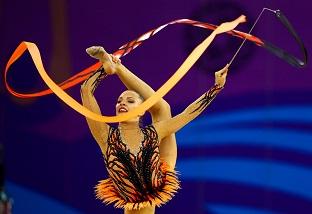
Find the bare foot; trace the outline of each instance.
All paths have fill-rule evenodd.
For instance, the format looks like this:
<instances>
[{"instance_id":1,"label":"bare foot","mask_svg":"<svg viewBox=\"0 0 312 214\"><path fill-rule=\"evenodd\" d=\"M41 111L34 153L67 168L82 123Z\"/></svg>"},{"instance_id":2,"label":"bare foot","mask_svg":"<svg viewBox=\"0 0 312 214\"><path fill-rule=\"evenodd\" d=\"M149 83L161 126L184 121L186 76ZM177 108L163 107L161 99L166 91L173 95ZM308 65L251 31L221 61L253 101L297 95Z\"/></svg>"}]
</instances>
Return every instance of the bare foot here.
<instances>
[{"instance_id":1,"label":"bare foot","mask_svg":"<svg viewBox=\"0 0 312 214\"><path fill-rule=\"evenodd\" d=\"M106 73L110 74L114 74L116 72L116 68L115 63L114 63L111 55L107 53L103 47L99 46L92 46L88 48L87 47L86 51L90 56L94 58L99 60L99 61L103 63L103 67L104 67Z\"/></svg>"}]
</instances>

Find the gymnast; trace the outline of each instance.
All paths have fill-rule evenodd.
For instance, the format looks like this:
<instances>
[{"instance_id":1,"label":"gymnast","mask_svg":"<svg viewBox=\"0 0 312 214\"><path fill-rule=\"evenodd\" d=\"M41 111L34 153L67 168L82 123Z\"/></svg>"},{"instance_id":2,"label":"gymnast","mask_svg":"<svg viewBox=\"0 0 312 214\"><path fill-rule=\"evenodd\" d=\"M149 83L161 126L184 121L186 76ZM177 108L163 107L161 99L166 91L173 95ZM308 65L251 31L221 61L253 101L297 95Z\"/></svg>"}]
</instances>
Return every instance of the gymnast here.
<instances>
[{"instance_id":1,"label":"gymnast","mask_svg":"<svg viewBox=\"0 0 312 214\"><path fill-rule=\"evenodd\" d=\"M163 98L159 101L148 110L151 115L152 120L152 124L144 127L141 126L140 119L143 114L123 122L119 122L118 127L116 128L105 123L98 122L86 117L89 128L92 134L99 146L104 157L104 161L110 178L100 181L96 188L96 197L104 202L108 204L115 203L115 207L124 209L124 214L150 214L155 213L155 206L159 207L167 202L172 198L179 188L179 182L175 168L177 152L175 133L180 129L199 115L210 103L224 87L228 70L228 64L224 68L219 71L215 72L215 85L191 104L181 113L174 117L171 116L171 111L170 106ZM90 56L97 59L101 62L102 66L97 70L82 84L81 89L82 102L85 107L98 114L101 114L99 106L94 96L94 92L100 81L109 75L116 74L127 88L119 97L116 104L116 116L130 111L135 108L154 93L153 89L124 66L118 58L111 55L106 52L103 47L97 46L92 46L86 50Z\"/></svg>"}]
</instances>

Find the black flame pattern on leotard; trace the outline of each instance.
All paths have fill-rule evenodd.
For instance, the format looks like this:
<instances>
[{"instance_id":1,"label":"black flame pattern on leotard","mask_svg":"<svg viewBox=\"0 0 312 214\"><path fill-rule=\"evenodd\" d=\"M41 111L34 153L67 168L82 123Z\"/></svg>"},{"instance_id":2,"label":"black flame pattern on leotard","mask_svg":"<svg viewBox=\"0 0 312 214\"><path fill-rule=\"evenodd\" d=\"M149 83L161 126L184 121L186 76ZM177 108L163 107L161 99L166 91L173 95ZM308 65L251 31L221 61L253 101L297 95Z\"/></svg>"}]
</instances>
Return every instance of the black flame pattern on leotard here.
<instances>
[{"instance_id":1,"label":"black flame pattern on leotard","mask_svg":"<svg viewBox=\"0 0 312 214\"><path fill-rule=\"evenodd\" d=\"M152 126L147 126L146 128L141 128L144 138L141 143L139 151L137 154L133 154L124 142L122 141L119 129L111 127L109 131L109 135L107 143L107 148L105 156L105 163L110 178L102 181L96 187L96 191L97 197L107 203L111 203L115 202L115 207L130 209L139 209L148 206L159 206L171 199L179 187L179 182L177 178L176 172L165 163L160 161L159 142L155 128Z\"/></svg>"}]
</instances>

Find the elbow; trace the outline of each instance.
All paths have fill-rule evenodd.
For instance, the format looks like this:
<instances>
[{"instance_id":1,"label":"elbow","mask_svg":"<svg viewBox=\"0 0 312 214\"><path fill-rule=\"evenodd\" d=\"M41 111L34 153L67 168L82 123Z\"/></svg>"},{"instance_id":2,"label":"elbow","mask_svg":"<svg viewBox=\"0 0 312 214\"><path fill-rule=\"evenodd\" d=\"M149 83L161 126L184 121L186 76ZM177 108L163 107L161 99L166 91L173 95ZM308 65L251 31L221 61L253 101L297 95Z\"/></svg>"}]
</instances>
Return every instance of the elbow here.
<instances>
[{"instance_id":1,"label":"elbow","mask_svg":"<svg viewBox=\"0 0 312 214\"><path fill-rule=\"evenodd\" d=\"M81 85L81 89L80 90L82 94L85 94L90 92L90 87L86 84L85 83Z\"/></svg>"},{"instance_id":2,"label":"elbow","mask_svg":"<svg viewBox=\"0 0 312 214\"><path fill-rule=\"evenodd\" d=\"M161 108L165 110L166 111L171 112L171 107L168 102L163 99L162 98L161 104Z\"/></svg>"},{"instance_id":3,"label":"elbow","mask_svg":"<svg viewBox=\"0 0 312 214\"><path fill-rule=\"evenodd\" d=\"M92 95L91 91L89 87L84 85L81 85L81 87L80 91L81 97L83 101L91 96L92 96Z\"/></svg>"},{"instance_id":4,"label":"elbow","mask_svg":"<svg viewBox=\"0 0 312 214\"><path fill-rule=\"evenodd\" d=\"M168 102L167 102L163 99L158 103L155 106L149 110L151 110L151 113L164 113L169 115L170 114L171 116L171 108Z\"/></svg>"}]
</instances>

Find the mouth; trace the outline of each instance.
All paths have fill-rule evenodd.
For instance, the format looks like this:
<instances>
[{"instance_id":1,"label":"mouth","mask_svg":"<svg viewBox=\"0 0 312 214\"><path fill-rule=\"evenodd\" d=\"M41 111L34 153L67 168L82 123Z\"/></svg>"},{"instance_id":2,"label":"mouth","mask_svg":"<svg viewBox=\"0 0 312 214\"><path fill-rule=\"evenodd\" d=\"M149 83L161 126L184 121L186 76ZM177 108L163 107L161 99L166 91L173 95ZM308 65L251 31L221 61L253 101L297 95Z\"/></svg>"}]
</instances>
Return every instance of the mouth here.
<instances>
[{"instance_id":1,"label":"mouth","mask_svg":"<svg viewBox=\"0 0 312 214\"><path fill-rule=\"evenodd\" d=\"M118 109L118 113L124 113L129 111L125 108L125 107L121 107Z\"/></svg>"}]
</instances>

